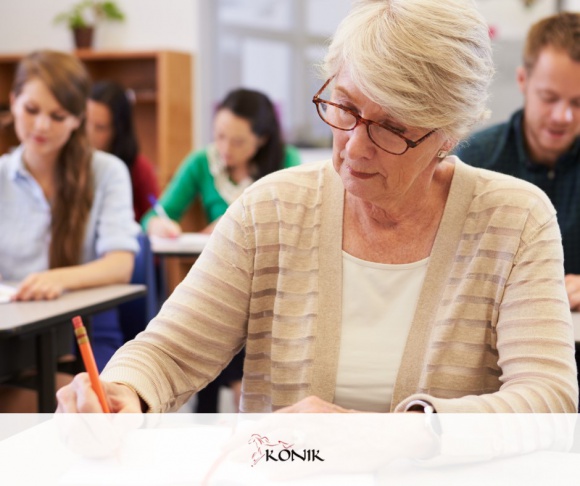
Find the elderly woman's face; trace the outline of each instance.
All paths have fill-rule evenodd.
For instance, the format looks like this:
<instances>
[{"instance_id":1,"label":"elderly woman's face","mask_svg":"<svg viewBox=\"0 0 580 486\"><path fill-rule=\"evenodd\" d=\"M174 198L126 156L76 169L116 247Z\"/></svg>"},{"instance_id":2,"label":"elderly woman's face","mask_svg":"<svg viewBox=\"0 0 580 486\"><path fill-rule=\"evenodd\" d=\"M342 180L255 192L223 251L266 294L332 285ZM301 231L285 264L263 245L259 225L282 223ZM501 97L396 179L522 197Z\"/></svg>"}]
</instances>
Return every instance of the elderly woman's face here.
<instances>
[{"instance_id":1,"label":"elderly woman's face","mask_svg":"<svg viewBox=\"0 0 580 486\"><path fill-rule=\"evenodd\" d=\"M430 177L438 162L437 155L444 142L441 135L436 132L415 148L409 148L403 155L393 155L381 149L370 140L366 126L361 122L355 129L348 131L333 129L333 165L340 176L347 191L356 196L369 201L378 203L383 199L397 198L409 192L417 181L424 176ZM347 70L343 70L336 78L329 101L345 106L364 118L386 125L396 130L408 139L415 141L427 134L428 130L406 126L391 117L377 104L364 95L353 83Z\"/></svg>"}]
</instances>

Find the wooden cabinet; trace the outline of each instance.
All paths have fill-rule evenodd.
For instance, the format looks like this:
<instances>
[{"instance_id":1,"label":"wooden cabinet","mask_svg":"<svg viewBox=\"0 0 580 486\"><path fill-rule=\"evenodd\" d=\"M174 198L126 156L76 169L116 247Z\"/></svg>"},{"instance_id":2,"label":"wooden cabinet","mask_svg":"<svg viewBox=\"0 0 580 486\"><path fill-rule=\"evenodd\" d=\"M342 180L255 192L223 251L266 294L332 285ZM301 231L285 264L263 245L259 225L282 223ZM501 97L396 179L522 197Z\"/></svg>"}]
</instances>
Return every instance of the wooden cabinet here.
<instances>
[{"instance_id":1,"label":"wooden cabinet","mask_svg":"<svg viewBox=\"0 0 580 486\"><path fill-rule=\"evenodd\" d=\"M137 134L142 153L156 164L158 179L162 189L166 185L183 159L192 149L192 56L186 53L171 51L106 51L78 50L73 53L86 64L93 80L111 79L134 91L135 97L135 121ZM0 55L0 128L0 155L18 143L6 112L9 108L9 95L16 66L21 56L17 55Z\"/></svg>"}]
</instances>

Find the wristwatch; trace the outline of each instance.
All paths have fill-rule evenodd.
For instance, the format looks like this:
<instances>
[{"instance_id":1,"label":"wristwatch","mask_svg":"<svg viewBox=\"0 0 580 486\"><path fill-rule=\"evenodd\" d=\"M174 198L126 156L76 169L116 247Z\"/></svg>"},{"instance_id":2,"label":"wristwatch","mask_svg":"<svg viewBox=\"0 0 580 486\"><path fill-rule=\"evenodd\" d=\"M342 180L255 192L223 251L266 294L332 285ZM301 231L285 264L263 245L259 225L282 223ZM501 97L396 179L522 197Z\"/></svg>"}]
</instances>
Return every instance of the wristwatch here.
<instances>
[{"instance_id":1,"label":"wristwatch","mask_svg":"<svg viewBox=\"0 0 580 486\"><path fill-rule=\"evenodd\" d=\"M423 400L418 399L410 402L407 406L405 412L411 411L415 411L420 412L427 414L431 414L436 413L435 409L430 403Z\"/></svg>"},{"instance_id":2,"label":"wristwatch","mask_svg":"<svg viewBox=\"0 0 580 486\"><path fill-rule=\"evenodd\" d=\"M425 414L425 425L435 440L437 445L437 450L433 455L438 455L441 450L441 444L442 428L437 413L432 404L424 400L417 399L410 402L405 408L405 412L420 412Z\"/></svg>"}]
</instances>

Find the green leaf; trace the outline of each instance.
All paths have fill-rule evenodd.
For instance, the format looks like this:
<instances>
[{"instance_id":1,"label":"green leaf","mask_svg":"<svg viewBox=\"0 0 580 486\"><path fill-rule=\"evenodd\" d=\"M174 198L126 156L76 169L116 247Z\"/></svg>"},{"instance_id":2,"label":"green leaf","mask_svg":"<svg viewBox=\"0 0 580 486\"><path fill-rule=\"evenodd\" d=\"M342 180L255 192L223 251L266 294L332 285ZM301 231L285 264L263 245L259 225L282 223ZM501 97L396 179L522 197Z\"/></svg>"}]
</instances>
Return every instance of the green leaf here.
<instances>
[{"instance_id":1,"label":"green leaf","mask_svg":"<svg viewBox=\"0 0 580 486\"><path fill-rule=\"evenodd\" d=\"M93 0L84 0L72 5L68 11L56 15L54 19L54 23L59 23L66 22L70 29L87 27L101 20L112 20L121 21L125 19L125 16L116 3L111 0L100 2Z\"/></svg>"}]
</instances>

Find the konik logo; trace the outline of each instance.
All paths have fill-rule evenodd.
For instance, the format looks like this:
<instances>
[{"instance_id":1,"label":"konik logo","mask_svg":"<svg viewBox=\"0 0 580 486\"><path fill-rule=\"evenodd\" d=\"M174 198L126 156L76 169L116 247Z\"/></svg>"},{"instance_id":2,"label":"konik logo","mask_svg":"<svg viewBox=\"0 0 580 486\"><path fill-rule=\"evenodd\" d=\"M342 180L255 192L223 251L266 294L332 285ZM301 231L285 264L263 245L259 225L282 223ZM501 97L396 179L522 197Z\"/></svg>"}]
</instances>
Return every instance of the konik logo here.
<instances>
[{"instance_id":1,"label":"konik logo","mask_svg":"<svg viewBox=\"0 0 580 486\"><path fill-rule=\"evenodd\" d=\"M297 460L304 461L325 461L319 455L320 451L313 449L305 449L301 451L297 451L293 449L293 444L288 443L280 440L276 441L271 441L268 437L257 434L252 434L247 444L255 444L256 450L252 455L252 467L264 458L266 462L272 461L275 462L284 462L289 461L293 462Z\"/></svg>"}]
</instances>

